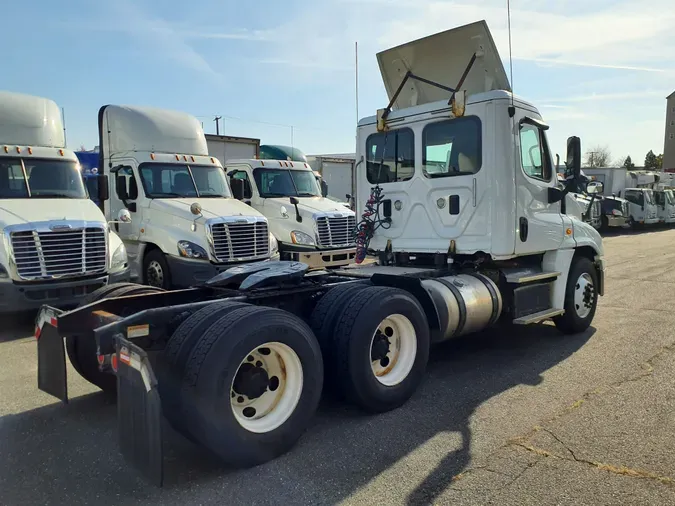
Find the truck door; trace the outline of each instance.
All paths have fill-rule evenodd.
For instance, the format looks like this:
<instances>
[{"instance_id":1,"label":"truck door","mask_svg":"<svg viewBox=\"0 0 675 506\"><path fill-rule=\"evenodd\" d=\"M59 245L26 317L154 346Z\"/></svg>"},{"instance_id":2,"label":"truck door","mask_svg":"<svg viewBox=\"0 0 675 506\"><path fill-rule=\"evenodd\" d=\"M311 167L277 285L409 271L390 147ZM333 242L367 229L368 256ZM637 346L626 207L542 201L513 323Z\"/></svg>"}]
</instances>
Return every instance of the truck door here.
<instances>
[{"instance_id":1,"label":"truck door","mask_svg":"<svg viewBox=\"0 0 675 506\"><path fill-rule=\"evenodd\" d=\"M549 204L548 199L548 189L558 184L544 130L548 128L536 120L530 122L523 111L521 111L518 133L515 137L517 142L516 157L516 193L515 254L524 254L554 250L561 246L564 239L564 229L560 202Z\"/></svg>"},{"instance_id":2,"label":"truck door","mask_svg":"<svg viewBox=\"0 0 675 506\"><path fill-rule=\"evenodd\" d=\"M132 167L124 165L111 173L110 210L110 219L117 221L119 211L123 209L129 209L133 223L114 223L114 229L125 243L129 241L136 241L138 238L138 231L140 227L141 213L138 204L139 191L137 181L134 175Z\"/></svg>"}]
</instances>

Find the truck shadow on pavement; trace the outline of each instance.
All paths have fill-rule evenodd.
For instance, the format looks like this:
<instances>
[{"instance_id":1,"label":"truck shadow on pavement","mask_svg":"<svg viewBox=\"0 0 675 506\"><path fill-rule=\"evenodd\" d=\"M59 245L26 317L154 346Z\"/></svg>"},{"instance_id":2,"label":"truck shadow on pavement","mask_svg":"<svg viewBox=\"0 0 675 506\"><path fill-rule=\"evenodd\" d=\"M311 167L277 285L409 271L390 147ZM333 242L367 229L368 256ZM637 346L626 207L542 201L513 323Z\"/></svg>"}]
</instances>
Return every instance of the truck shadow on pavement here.
<instances>
[{"instance_id":1,"label":"truck shadow on pavement","mask_svg":"<svg viewBox=\"0 0 675 506\"><path fill-rule=\"evenodd\" d=\"M193 445L170 429L165 430L165 488L160 490L146 484L135 471L126 466L118 451L115 402L98 392L73 399L68 406L57 403L0 419L0 504L45 504L57 495L71 503L92 503L101 498L133 498L133 502L171 503L220 502L231 504L259 504L295 504L334 504L353 495L439 434L456 433L459 444L432 450L441 455L437 464L414 488L406 499L408 504L432 503L470 463L472 439L470 424L472 414L483 403L517 385L538 385L542 380L541 374L578 351L596 331L592 328L582 334L565 337L549 324L529 327L499 328L472 335L434 348L425 381L413 398L402 408L382 415L370 416L330 398L324 398L314 424L291 452L267 464L246 470L227 470L206 451ZM385 480L399 480L396 473Z\"/></svg>"}]
</instances>

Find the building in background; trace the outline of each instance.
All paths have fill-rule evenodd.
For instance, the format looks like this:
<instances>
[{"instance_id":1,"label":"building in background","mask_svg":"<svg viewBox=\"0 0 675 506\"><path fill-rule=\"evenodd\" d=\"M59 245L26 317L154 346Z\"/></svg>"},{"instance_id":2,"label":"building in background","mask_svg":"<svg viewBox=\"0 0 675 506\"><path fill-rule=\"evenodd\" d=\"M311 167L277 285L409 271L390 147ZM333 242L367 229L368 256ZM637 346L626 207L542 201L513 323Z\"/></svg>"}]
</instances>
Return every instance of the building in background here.
<instances>
[{"instance_id":1,"label":"building in background","mask_svg":"<svg viewBox=\"0 0 675 506\"><path fill-rule=\"evenodd\" d=\"M665 131L665 135L662 167L664 172L675 172L675 91L667 97L667 105Z\"/></svg>"}]
</instances>

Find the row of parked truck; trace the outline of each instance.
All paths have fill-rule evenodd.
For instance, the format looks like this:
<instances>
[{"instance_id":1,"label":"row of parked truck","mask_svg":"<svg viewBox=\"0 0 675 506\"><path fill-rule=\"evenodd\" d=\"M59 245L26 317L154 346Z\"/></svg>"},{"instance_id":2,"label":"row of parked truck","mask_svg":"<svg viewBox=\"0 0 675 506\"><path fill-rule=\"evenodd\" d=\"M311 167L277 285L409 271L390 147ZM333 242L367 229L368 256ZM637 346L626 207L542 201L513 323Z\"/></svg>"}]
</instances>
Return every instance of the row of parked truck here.
<instances>
[{"instance_id":1,"label":"row of parked truck","mask_svg":"<svg viewBox=\"0 0 675 506\"><path fill-rule=\"evenodd\" d=\"M4 312L37 307L44 303L72 304L108 283L132 279L158 288L189 287L202 282L235 265L282 259L303 261L313 268L333 268L353 262L355 249L351 233L355 226L355 213L342 203L325 198L327 186L307 163L285 159L228 159L224 166L209 149L200 123L192 116L178 112L141 107L106 105L98 111L100 148L97 153L74 152L66 148L59 107L48 99L3 91L0 95L0 194L3 209L2 228L7 240L2 245L3 292L0 306Z\"/></svg>"},{"instance_id":2,"label":"row of parked truck","mask_svg":"<svg viewBox=\"0 0 675 506\"><path fill-rule=\"evenodd\" d=\"M36 199L35 212L63 218L40 230L24 217L21 232L10 236L9 247L27 248L42 272L52 273L58 254L39 246L41 241L60 241L69 230L79 230L77 269L87 274L93 252L111 250L113 242L126 245L129 266L153 284L111 283L87 295L76 310L43 304L36 321L39 389L67 402L66 354L80 376L117 397L121 452L125 458L155 484L163 483L163 418L180 433L234 466L254 466L290 451L311 423L324 387L370 414L391 411L406 403L420 386L434 345L496 325L529 325L551 320L563 334L588 330L605 286L604 252L601 235L582 219L583 209L572 193L597 194L604 185L586 185L581 175L581 139L568 138L565 183L559 185L546 133L549 128L535 106L514 95L486 22L480 21L383 51L376 56L390 103L357 123L355 204L360 222L339 203L322 200L312 169L292 160L247 160L220 162L208 153L200 125L192 118L171 112L107 106L99 111L101 177L99 190L103 211L81 198L92 225L81 226L57 202ZM44 152L17 142L4 144L14 158L11 186L19 195L82 197L83 189L75 159L54 137ZM375 258L377 263L356 268L310 269L317 246L339 252L354 228L359 252ZM35 155L73 162L56 180L31 173ZM193 287L179 290L165 289L159 274ZM109 253L99 267L102 278L113 263ZM268 261L278 253L301 261ZM103 215L118 218L108 230ZM232 261L253 262L224 270ZM451 393L439 402L453 402Z\"/></svg>"}]
</instances>

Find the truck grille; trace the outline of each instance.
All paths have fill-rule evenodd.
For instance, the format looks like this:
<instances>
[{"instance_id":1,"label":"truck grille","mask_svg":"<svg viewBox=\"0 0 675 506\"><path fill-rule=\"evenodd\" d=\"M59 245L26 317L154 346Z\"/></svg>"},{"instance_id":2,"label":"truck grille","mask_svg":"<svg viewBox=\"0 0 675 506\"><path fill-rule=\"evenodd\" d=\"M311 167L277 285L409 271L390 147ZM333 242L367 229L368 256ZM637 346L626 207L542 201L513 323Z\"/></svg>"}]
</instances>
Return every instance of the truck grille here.
<instances>
[{"instance_id":1,"label":"truck grille","mask_svg":"<svg viewBox=\"0 0 675 506\"><path fill-rule=\"evenodd\" d=\"M601 203L599 200L595 200L593 204L594 205L593 212L594 217L598 218L599 217L601 216Z\"/></svg>"},{"instance_id":2,"label":"truck grille","mask_svg":"<svg viewBox=\"0 0 675 506\"><path fill-rule=\"evenodd\" d=\"M352 234L356 224L355 215L343 217L325 216L316 218L319 246L338 246L354 244L354 240Z\"/></svg>"},{"instance_id":3,"label":"truck grille","mask_svg":"<svg viewBox=\"0 0 675 506\"><path fill-rule=\"evenodd\" d=\"M622 202L622 213L624 217L628 217L629 215L629 209L628 202Z\"/></svg>"},{"instance_id":4,"label":"truck grille","mask_svg":"<svg viewBox=\"0 0 675 506\"><path fill-rule=\"evenodd\" d=\"M269 243L268 224L263 221L248 223L214 223L211 227L214 254L218 262L230 262L269 257Z\"/></svg>"},{"instance_id":5,"label":"truck grille","mask_svg":"<svg viewBox=\"0 0 675 506\"><path fill-rule=\"evenodd\" d=\"M87 275L105 272L107 266L106 243L105 229L97 227L80 228L61 231L20 231L12 232L10 236L16 266L19 277L26 280L57 278Z\"/></svg>"}]
</instances>

